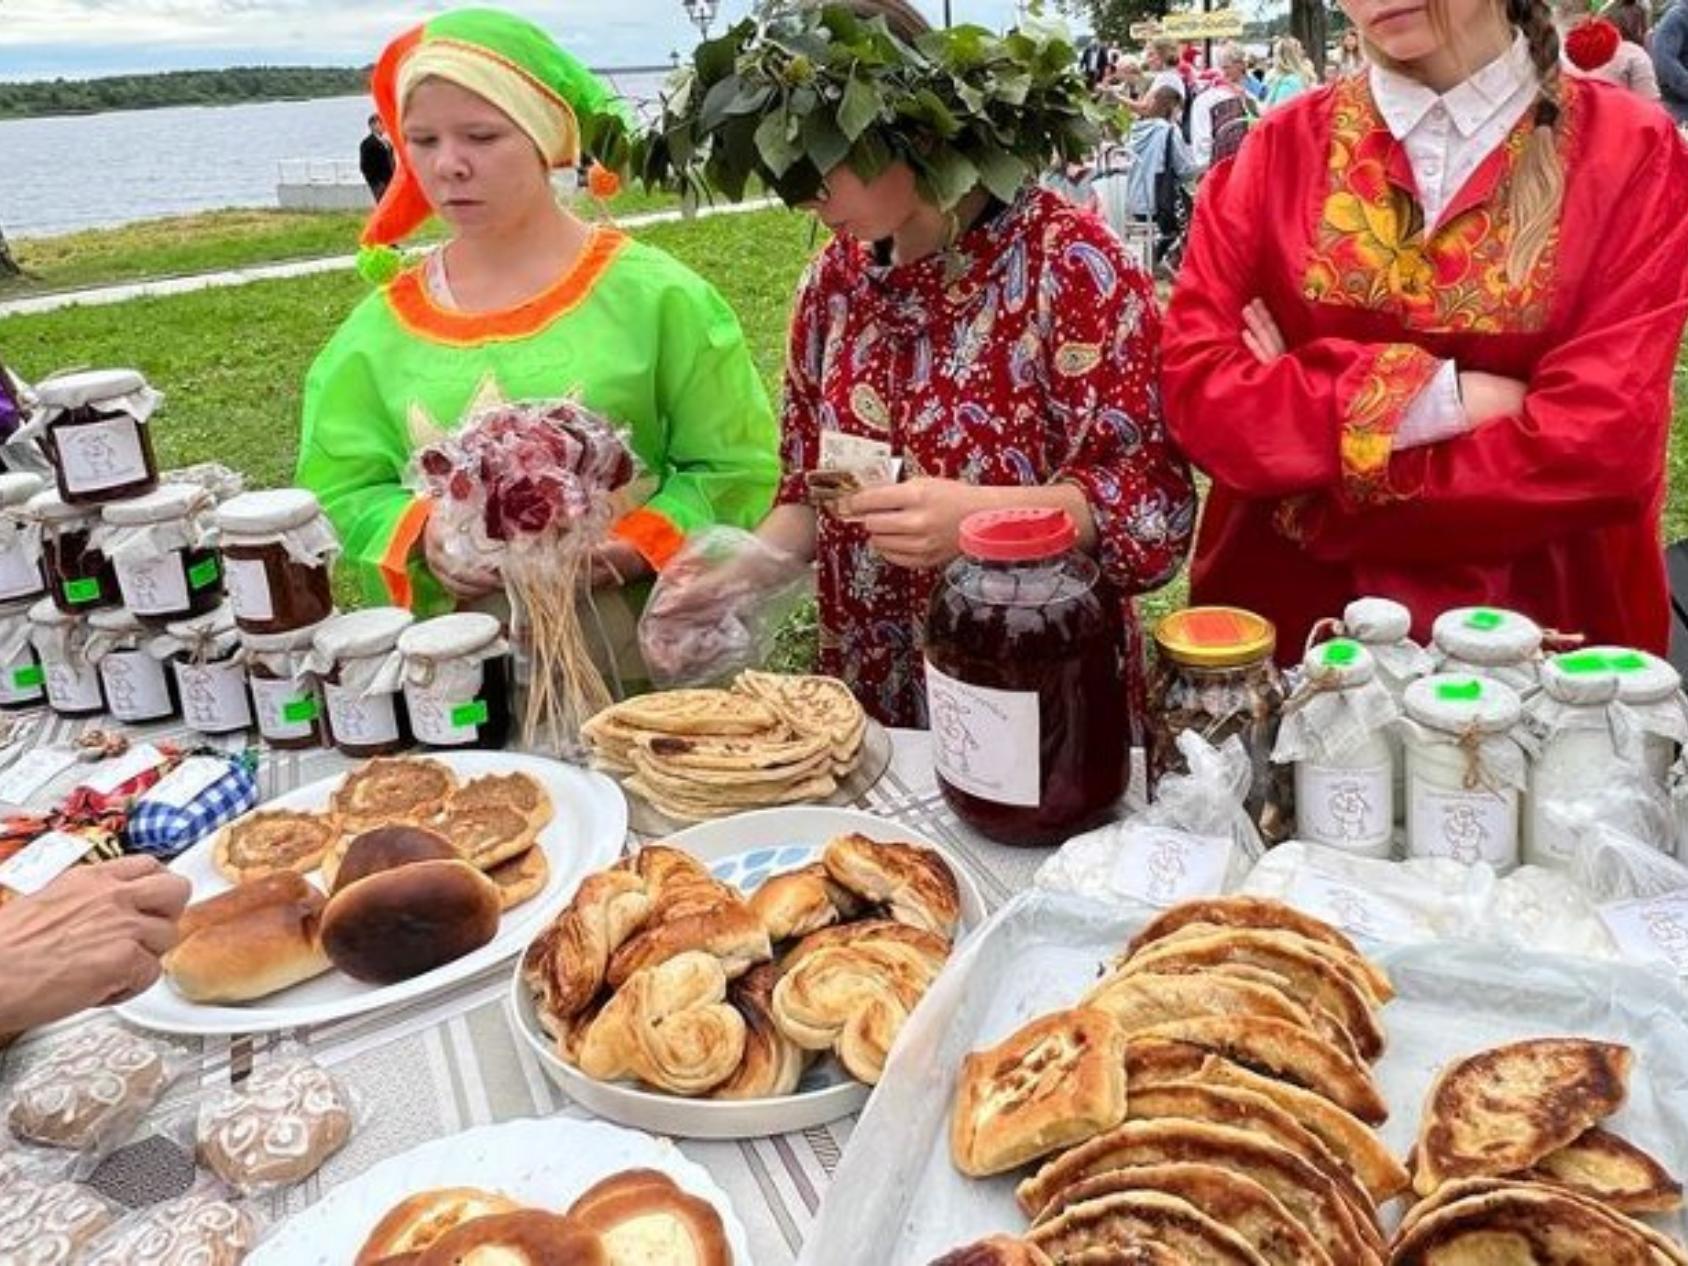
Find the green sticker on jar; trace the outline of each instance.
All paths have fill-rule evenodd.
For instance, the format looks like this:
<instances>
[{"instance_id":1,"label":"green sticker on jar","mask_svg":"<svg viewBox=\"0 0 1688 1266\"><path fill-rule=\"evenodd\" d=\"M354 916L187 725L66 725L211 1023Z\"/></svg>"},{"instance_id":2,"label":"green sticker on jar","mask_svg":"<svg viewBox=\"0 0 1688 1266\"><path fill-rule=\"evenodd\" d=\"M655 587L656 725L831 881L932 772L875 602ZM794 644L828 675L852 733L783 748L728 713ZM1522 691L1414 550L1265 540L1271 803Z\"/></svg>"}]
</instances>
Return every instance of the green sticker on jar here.
<instances>
[{"instance_id":1,"label":"green sticker on jar","mask_svg":"<svg viewBox=\"0 0 1688 1266\"><path fill-rule=\"evenodd\" d=\"M67 601L73 604L82 604L99 600L101 596L101 587L98 578L89 577L65 582L61 588Z\"/></svg>"},{"instance_id":2,"label":"green sticker on jar","mask_svg":"<svg viewBox=\"0 0 1688 1266\"><path fill-rule=\"evenodd\" d=\"M45 679L44 669L39 665L31 665L15 670L12 674L12 683L14 687L19 689L37 687L43 684Z\"/></svg>"},{"instance_id":3,"label":"green sticker on jar","mask_svg":"<svg viewBox=\"0 0 1688 1266\"><path fill-rule=\"evenodd\" d=\"M1648 667L1648 662L1646 657L1636 652L1630 651L1611 656L1607 661L1608 667L1616 673L1625 674L1643 671Z\"/></svg>"},{"instance_id":4,"label":"green sticker on jar","mask_svg":"<svg viewBox=\"0 0 1688 1266\"><path fill-rule=\"evenodd\" d=\"M1436 686L1435 693L1438 699L1453 702L1474 702L1481 699L1483 691L1482 683L1474 678L1460 681L1445 682Z\"/></svg>"},{"instance_id":5,"label":"green sticker on jar","mask_svg":"<svg viewBox=\"0 0 1688 1266\"><path fill-rule=\"evenodd\" d=\"M281 710L282 721L292 724L315 721L320 715L320 705L315 697L304 697L283 703Z\"/></svg>"},{"instance_id":6,"label":"green sticker on jar","mask_svg":"<svg viewBox=\"0 0 1688 1266\"><path fill-rule=\"evenodd\" d=\"M452 727L463 728L485 724L489 718L489 707L485 700L478 699L452 709L450 716Z\"/></svg>"},{"instance_id":7,"label":"green sticker on jar","mask_svg":"<svg viewBox=\"0 0 1688 1266\"><path fill-rule=\"evenodd\" d=\"M1612 662L1604 655L1596 651L1587 651L1563 655L1557 658L1556 663L1563 672L1573 675L1588 675L1601 673L1612 670Z\"/></svg>"},{"instance_id":8,"label":"green sticker on jar","mask_svg":"<svg viewBox=\"0 0 1688 1266\"><path fill-rule=\"evenodd\" d=\"M219 567L217 558L213 556L205 559L189 568L188 575L190 586L197 591L215 583L219 576Z\"/></svg>"},{"instance_id":9,"label":"green sticker on jar","mask_svg":"<svg viewBox=\"0 0 1688 1266\"><path fill-rule=\"evenodd\" d=\"M1358 643L1345 639L1336 639L1327 644L1324 650L1323 661L1326 665L1340 667L1351 665L1358 659L1359 648Z\"/></svg>"},{"instance_id":10,"label":"green sticker on jar","mask_svg":"<svg viewBox=\"0 0 1688 1266\"><path fill-rule=\"evenodd\" d=\"M1499 628L1504 623L1505 617L1499 612L1488 609L1476 609L1469 614L1465 622L1466 627L1472 629L1480 631L1492 631Z\"/></svg>"}]
</instances>

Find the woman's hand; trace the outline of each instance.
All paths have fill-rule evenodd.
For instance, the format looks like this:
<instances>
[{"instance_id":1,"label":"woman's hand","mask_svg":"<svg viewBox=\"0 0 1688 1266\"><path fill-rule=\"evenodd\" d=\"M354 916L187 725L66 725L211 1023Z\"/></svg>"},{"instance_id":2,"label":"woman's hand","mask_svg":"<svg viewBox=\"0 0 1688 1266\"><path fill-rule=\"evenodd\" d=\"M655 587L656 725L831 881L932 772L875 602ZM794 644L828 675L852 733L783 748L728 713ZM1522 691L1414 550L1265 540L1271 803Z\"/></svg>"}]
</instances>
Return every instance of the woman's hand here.
<instances>
[{"instance_id":1,"label":"woman's hand","mask_svg":"<svg viewBox=\"0 0 1688 1266\"><path fill-rule=\"evenodd\" d=\"M974 511L989 508L981 489L959 481L923 477L901 483L869 488L842 499L835 508L841 518L859 523L867 531L871 546L889 563L913 569L932 569L948 565L960 552L959 536L961 521Z\"/></svg>"},{"instance_id":2,"label":"woman's hand","mask_svg":"<svg viewBox=\"0 0 1688 1266\"><path fill-rule=\"evenodd\" d=\"M1275 321L1263 301L1255 299L1245 306L1242 315L1242 340L1261 365L1269 365L1279 358L1287 354L1287 345Z\"/></svg>"},{"instance_id":3,"label":"woman's hand","mask_svg":"<svg viewBox=\"0 0 1688 1266\"><path fill-rule=\"evenodd\" d=\"M444 527L440 515L430 515L423 533L424 558L429 569L446 591L460 601L474 601L503 588L501 572L497 563L488 558L482 559L473 556L467 538Z\"/></svg>"},{"instance_id":4,"label":"woman's hand","mask_svg":"<svg viewBox=\"0 0 1688 1266\"><path fill-rule=\"evenodd\" d=\"M1528 384L1515 379L1474 371L1461 371L1459 375L1460 392L1466 415L1472 427L1502 417L1515 416L1522 411Z\"/></svg>"}]
</instances>

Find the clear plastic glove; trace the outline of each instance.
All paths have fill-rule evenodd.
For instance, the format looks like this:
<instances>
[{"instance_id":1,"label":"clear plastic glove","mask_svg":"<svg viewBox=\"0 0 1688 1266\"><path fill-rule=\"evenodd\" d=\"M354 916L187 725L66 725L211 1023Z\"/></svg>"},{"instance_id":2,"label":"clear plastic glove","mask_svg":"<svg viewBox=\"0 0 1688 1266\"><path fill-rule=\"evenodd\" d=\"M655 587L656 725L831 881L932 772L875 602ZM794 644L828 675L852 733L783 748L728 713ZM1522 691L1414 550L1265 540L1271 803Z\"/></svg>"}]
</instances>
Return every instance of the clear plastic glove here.
<instances>
[{"instance_id":1,"label":"clear plastic glove","mask_svg":"<svg viewBox=\"0 0 1688 1266\"><path fill-rule=\"evenodd\" d=\"M639 645L655 683L664 688L715 682L764 661L777 632L810 584L810 564L739 529L715 526L694 536L662 570L639 623Z\"/></svg>"}]
</instances>

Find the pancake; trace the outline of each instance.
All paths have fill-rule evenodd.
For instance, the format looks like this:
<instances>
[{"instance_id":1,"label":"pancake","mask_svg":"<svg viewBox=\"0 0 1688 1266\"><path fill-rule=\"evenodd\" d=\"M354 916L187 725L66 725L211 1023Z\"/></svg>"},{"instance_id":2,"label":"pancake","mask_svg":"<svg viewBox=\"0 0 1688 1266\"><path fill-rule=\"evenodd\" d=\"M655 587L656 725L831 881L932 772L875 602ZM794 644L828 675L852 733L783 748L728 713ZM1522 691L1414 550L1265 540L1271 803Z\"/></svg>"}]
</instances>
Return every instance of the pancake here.
<instances>
[{"instance_id":1,"label":"pancake","mask_svg":"<svg viewBox=\"0 0 1688 1266\"><path fill-rule=\"evenodd\" d=\"M1457 1200L1417 1217L1398 1237L1391 1254L1391 1266L1592 1266L1655 1266L1652 1246L1639 1232L1585 1204L1549 1188L1506 1187Z\"/></svg>"},{"instance_id":2,"label":"pancake","mask_svg":"<svg viewBox=\"0 0 1688 1266\"><path fill-rule=\"evenodd\" d=\"M1671 1213L1683 1206L1683 1186L1654 1158L1624 1139L1597 1127L1584 1132L1576 1141L1542 1158L1525 1176L1535 1181L1565 1187L1626 1213Z\"/></svg>"},{"instance_id":3,"label":"pancake","mask_svg":"<svg viewBox=\"0 0 1688 1266\"><path fill-rule=\"evenodd\" d=\"M1207 973L1171 974L1143 973L1105 975L1083 998L1080 1004L1110 1013L1128 1034L1165 1022L1212 1015L1256 1015L1285 1020L1312 1030L1313 1020L1307 1009L1272 985Z\"/></svg>"},{"instance_id":4,"label":"pancake","mask_svg":"<svg viewBox=\"0 0 1688 1266\"><path fill-rule=\"evenodd\" d=\"M1184 1200L1155 1191L1123 1191L1069 1206L1049 1221L1033 1228L1025 1238L1048 1254L1058 1266L1065 1266L1075 1255L1087 1249L1122 1246L1137 1242L1158 1244L1183 1256L1193 1266L1268 1266L1267 1260L1243 1237Z\"/></svg>"}]
</instances>

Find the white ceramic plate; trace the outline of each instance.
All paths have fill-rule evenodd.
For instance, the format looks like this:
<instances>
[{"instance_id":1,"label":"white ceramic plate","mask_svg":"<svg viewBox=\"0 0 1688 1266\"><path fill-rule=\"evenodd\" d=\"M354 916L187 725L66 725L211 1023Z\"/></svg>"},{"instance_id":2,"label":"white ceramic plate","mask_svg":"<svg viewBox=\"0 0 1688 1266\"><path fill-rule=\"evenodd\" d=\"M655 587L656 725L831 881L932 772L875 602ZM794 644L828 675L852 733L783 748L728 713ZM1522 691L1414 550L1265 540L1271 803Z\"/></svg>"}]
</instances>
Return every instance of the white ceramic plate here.
<instances>
[{"instance_id":1,"label":"white ceramic plate","mask_svg":"<svg viewBox=\"0 0 1688 1266\"><path fill-rule=\"evenodd\" d=\"M359 982L335 970L247 1005L203 1005L185 1000L164 980L117 1010L122 1017L147 1029L171 1033L209 1035L267 1032L326 1022L407 1002L447 987L520 952L571 898L585 875L614 863L626 837L626 802L617 787L602 775L538 757L502 752L430 753L463 780L490 773L524 772L541 782L553 803L554 815L537 840L546 851L551 876L541 893L507 913L494 940L473 953L412 980L385 987ZM201 901L231 887L212 865L212 836L180 856L171 867L193 883L193 901ZM264 804L261 809L324 810L344 775L321 780Z\"/></svg>"},{"instance_id":2,"label":"white ceramic plate","mask_svg":"<svg viewBox=\"0 0 1688 1266\"><path fill-rule=\"evenodd\" d=\"M733 1139L785 1133L823 1124L855 1113L866 1103L872 1088L853 1080L830 1056L812 1065L795 1095L769 1099L728 1101L682 1098L639 1088L631 1083L594 1081L558 1059L536 1016L531 994L518 970L513 974L510 1003L515 1025L553 1080L574 1100L597 1115L653 1133L699 1139ZM827 840L856 831L876 840L912 842L937 851L954 871L961 894L961 927L957 940L984 922L988 911L970 874L956 857L931 839L902 825L861 811L823 807L791 807L757 811L696 826L662 841L708 862L715 876L750 892L770 875L802 866L815 859Z\"/></svg>"},{"instance_id":3,"label":"white ceramic plate","mask_svg":"<svg viewBox=\"0 0 1688 1266\"><path fill-rule=\"evenodd\" d=\"M427 1189L467 1185L492 1190L533 1206L560 1213L591 1185L623 1169L648 1168L664 1172L685 1192L709 1202L720 1215L736 1266L753 1266L745 1231L726 1195L704 1169L684 1156L673 1143L607 1124L557 1118L517 1120L435 1140L381 1162L330 1192L325 1198L292 1218L250 1255L246 1266L342 1266L351 1261L381 1218L398 1202Z\"/></svg>"}]
</instances>

